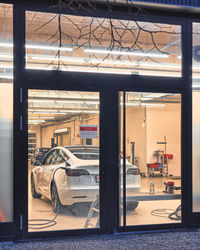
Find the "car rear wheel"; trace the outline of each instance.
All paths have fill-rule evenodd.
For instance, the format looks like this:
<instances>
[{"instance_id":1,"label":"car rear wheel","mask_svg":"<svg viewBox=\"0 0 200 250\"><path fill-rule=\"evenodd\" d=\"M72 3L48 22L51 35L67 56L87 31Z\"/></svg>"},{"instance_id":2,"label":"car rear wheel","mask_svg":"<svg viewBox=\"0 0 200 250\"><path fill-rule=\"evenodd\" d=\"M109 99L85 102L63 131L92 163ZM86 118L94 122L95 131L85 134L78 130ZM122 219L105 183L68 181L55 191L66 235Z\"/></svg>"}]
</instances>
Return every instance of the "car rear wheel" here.
<instances>
[{"instance_id":1,"label":"car rear wheel","mask_svg":"<svg viewBox=\"0 0 200 250\"><path fill-rule=\"evenodd\" d=\"M76 203L71 206L71 210L72 214L78 217L87 217L91 206L91 203L86 203L87 202L83 203ZM95 212L93 212L93 215L95 215Z\"/></svg>"},{"instance_id":2,"label":"car rear wheel","mask_svg":"<svg viewBox=\"0 0 200 250\"><path fill-rule=\"evenodd\" d=\"M55 183L52 184L51 195L51 200L53 211L56 213L60 213L62 208L62 205L59 199L56 185Z\"/></svg>"},{"instance_id":3,"label":"car rear wheel","mask_svg":"<svg viewBox=\"0 0 200 250\"><path fill-rule=\"evenodd\" d=\"M138 201L134 201L129 204L127 204L127 208L126 206L127 211L134 211L138 206L139 202Z\"/></svg>"},{"instance_id":4,"label":"car rear wheel","mask_svg":"<svg viewBox=\"0 0 200 250\"><path fill-rule=\"evenodd\" d=\"M34 180L33 174L31 174L31 189L32 197L35 198L39 198L42 196L36 192Z\"/></svg>"}]
</instances>

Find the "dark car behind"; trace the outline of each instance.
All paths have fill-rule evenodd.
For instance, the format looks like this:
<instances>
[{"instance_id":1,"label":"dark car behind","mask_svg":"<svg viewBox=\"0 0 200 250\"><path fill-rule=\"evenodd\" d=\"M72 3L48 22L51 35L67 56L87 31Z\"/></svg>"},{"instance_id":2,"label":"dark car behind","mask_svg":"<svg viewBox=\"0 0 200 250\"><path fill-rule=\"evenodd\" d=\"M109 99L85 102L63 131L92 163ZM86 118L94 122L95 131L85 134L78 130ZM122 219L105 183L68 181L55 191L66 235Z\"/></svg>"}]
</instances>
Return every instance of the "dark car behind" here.
<instances>
[{"instance_id":1,"label":"dark car behind","mask_svg":"<svg viewBox=\"0 0 200 250\"><path fill-rule=\"evenodd\" d=\"M46 154L51 148L43 147L44 148L39 148L35 149L33 156L31 159L31 164L35 165L39 165L41 164L43 159Z\"/></svg>"}]
</instances>

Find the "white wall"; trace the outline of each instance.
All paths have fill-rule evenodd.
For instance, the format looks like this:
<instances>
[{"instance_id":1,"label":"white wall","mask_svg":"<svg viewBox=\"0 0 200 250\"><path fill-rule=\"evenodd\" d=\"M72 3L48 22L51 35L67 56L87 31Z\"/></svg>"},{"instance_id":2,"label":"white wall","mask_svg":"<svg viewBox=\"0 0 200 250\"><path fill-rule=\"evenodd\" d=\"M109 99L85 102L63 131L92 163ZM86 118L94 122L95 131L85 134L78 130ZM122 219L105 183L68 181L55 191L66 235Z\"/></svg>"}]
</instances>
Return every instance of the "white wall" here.
<instances>
[{"instance_id":1,"label":"white wall","mask_svg":"<svg viewBox=\"0 0 200 250\"><path fill-rule=\"evenodd\" d=\"M154 156L152 156L154 150L160 150L158 149L164 150L165 146L161 144L156 143L164 141L164 136L166 136L167 145L166 146L166 153L175 155L173 159L168 161L168 166L169 174L172 174L176 176L180 176L181 172L181 108L180 104L168 104L164 107L160 108L147 108L147 162L154 162L156 161Z\"/></svg>"}]
</instances>

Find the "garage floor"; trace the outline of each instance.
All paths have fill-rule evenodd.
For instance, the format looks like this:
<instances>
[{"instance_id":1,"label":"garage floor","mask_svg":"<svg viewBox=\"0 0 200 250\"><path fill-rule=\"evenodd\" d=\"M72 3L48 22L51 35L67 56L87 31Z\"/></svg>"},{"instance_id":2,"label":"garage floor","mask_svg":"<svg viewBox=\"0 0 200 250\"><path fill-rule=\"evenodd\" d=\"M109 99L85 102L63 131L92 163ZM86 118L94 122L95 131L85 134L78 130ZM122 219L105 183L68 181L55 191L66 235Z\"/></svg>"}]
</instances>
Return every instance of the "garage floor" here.
<instances>
[{"instance_id":1,"label":"garage floor","mask_svg":"<svg viewBox=\"0 0 200 250\"><path fill-rule=\"evenodd\" d=\"M55 213L52 210L51 204L48 200L43 197L40 199L34 199L31 194L30 185L29 186L29 195L28 199L29 203L28 208L29 206L29 231L44 231L57 230L78 229L83 229L86 219L86 215L80 216L75 216L70 209L70 207L63 210L61 214L60 214L55 218ZM179 200L162 200L158 201L140 201L138 207L133 211L127 211L127 216L126 220L127 225L138 225L155 224L176 223L180 223L180 219L179 221L168 219L168 213L172 212L180 205L181 201ZM148 193L149 189L150 182L154 181L155 187L155 193L162 193L164 186L164 181L167 179L163 177L152 177L150 178L146 177L142 177L142 188L141 192ZM48 224L31 226L30 224L39 224L46 223L46 221L30 221L31 219L42 220L40 219L49 220L55 219L54 221ZM95 228L98 217L96 215L91 221ZM158 216L154 216L150 213L155 209L159 209L159 211L156 211L157 215ZM176 179L178 180L173 180L177 186L180 185L180 179ZM32 167L30 164L29 169L29 181L30 179L30 174ZM160 209L167 209L161 211ZM172 208L174 210L168 210ZM120 220L123 220L122 216ZM49 225L51 227L45 227ZM120 223L123 224L123 221ZM162 212L162 214L159 213Z\"/></svg>"}]
</instances>

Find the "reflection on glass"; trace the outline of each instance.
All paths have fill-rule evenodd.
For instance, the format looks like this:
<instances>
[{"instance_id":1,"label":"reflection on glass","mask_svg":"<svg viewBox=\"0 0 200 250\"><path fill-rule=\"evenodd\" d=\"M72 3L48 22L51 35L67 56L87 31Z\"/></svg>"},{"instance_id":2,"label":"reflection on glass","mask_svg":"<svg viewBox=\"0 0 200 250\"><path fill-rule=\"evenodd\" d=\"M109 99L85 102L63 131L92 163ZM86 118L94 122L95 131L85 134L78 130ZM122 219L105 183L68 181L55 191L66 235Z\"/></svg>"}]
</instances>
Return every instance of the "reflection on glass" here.
<instances>
[{"instance_id":1,"label":"reflection on glass","mask_svg":"<svg viewBox=\"0 0 200 250\"><path fill-rule=\"evenodd\" d=\"M29 174L28 178L29 182L29 197L28 201L29 215L29 231L62 230L92 228L98 228L100 220L99 203L99 94L94 92L56 91L48 90L28 90L28 122ZM41 225L37 225L41 219Z\"/></svg>"},{"instance_id":2,"label":"reflection on glass","mask_svg":"<svg viewBox=\"0 0 200 250\"><path fill-rule=\"evenodd\" d=\"M199 181L200 177L200 170L199 166L200 162L200 156L199 152L200 144L200 114L199 110L200 98L200 73L199 75L200 64L199 49L200 51L199 37L200 39L199 23L193 23L193 73L192 77L193 99L193 131L193 165L192 169L193 177L193 212L200 212L200 185Z\"/></svg>"},{"instance_id":3,"label":"reflection on glass","mask_svg":"<svg viewBox=\"0 0 200 250\"><path fill-rule=\"evenodd\" d=\"M30 69L42 69L50 70L54 69L61 70L81 72L88 72L145 75L174 76L181 77L181 26L175 25L129 21L113 19L88 17L68 15L61 15L26 11L26 67Z\"/></svg>"},{"instance_id":4,"label":"reflection on glass","mask_svg":"<svg viewBox=\"0 0 200 250\"><path fill-rule=\"evenodd\" d=\"M126 92L124 101L125 107L125 138L121 135L121 140L126 143L125 160L126 169L124 173L126 177L126 225L121 222L120 226L155 224L163 224L168 223L181 222L181 131L181 96L178 94L152 93ZM121 221L123 220L123 215L121 211ZM122 116L121 123L123 127Z\"/></svg>"},{"instance_id":5,"label":"reflection on glass","mask_svg":"<svg viewBox=\"0 0 200 250\"><path fill-rule=\"evenodd\" d=\"M4 4L0 3L0 157L1 161L0 166L1 166L0 185L0 222L11 222L13 219L13 160L13 86L12 81L13 65L13 61L12 44L13 40L12 9L13 11L12 5Z\"/></svg>"}]
</instances>

